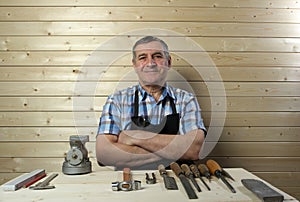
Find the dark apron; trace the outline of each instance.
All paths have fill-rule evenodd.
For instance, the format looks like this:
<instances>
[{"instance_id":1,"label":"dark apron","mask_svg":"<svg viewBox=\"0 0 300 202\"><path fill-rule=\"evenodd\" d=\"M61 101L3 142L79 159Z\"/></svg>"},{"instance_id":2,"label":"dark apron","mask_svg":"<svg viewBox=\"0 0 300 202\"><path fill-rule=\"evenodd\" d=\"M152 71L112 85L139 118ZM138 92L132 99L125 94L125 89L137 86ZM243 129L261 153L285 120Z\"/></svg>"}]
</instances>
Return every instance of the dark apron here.
<instances>
[{"instance_id":1,"label":"dark apron","mask_svg":"<svg viewBox=\"0 0 300 202\"><path fill-rule=\"evenodd\" d=\"M175 135L178 134L179 126L179 120L180 118L178 113L177 113L173 98L171 98L168 94L167 97L162 101L162 105L164 106L167 100L169 99L172 110L172 114L168 115L164 117L163 118L160 124L154 125L149 122L148 117L146 117L138 116L139 110L139 105L138 90L135 91L134 106L134 115L135 116L131 117L132 122L131 125L130 130L142 130L156 133L161 134L171 134Z\"/></svg>"},{"instance_id":2,"label":"dark apron","mask_svg":"<svg viewBox=\"0 0 300 202\"><path fill-rule=\"evenodd\" d=\"M135 91L134 106L134 115L135 116L131 117L132 122L131 125L130 130L140 130L152 132L160 134L164 134L177 135L179 130L179 122L180 118L179 113L177 113L173 98L171 98L168 94L166 97L163 101L162 105L165 106L166 101L169 101L172 109L172 114L170 114L164 117L163 118L160 124L155 125L151 124L147 117L138 116L139 107L139 103L138 90ZM165 159L164 160L157 162L149 164L144 165L132 169L147 170L155 170L157 169L159 164L163 164L166 168L166 169L170 169L169 164L175 160L171 160ZM177 160L179 161L175 161L180 164L185 163L190 163L189 161L185 161Z\"/></svg>"}]
</instances>

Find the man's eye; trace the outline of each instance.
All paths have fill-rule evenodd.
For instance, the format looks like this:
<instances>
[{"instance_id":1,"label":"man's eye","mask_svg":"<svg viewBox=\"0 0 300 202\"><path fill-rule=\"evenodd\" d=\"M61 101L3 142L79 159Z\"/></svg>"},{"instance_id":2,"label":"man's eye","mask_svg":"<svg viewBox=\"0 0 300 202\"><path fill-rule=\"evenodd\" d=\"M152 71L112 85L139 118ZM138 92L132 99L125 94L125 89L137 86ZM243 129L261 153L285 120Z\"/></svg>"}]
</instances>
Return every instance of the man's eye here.
<instances>
[{"instance_id":1,"label":"man's eye","mask_svg":"<svg viewBox=\"0 0 300 202\"><path fill-rule=\"evenodd\" d=\"M140 57L137 59L141 60L145 60L146 57Z\"/></svg>"},{"instance_id":2,"label":"man's eye","mask_svg":"<svg viewBox=\"0 0 300 202\"><path fill-rule=\"evenodd\" d=\"M163 58L163 56L161 55L154 55L153 58Z\"/></svg>"}]
</instances>

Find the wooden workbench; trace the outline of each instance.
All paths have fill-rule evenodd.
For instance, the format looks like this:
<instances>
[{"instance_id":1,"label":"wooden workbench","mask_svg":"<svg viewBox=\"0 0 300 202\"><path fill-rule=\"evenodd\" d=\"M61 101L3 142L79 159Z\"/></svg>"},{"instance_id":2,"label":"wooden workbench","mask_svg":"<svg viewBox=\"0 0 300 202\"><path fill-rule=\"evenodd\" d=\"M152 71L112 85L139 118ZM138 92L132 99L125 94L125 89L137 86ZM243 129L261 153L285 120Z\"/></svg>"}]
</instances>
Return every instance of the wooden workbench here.
<instances>
[{"instance_id":1,"label":"wooden workbench","mask_svg":"<svg viewBox=\"0 0 300 202\"><path fill-rule=\"evenodd\" d=\"M232 169L225 169L235 178L234 182L230 180L229 181L238 193L231 193L229 189L223 184L221 180L214 178L210 183L205 179L212 191L208 191L198 178L197 180L203 192L197 192L197 194L199 199L189 200L178 178L175 177L180 190L166 190L161 177L157 171L153 171L157 178L157 183L152 185L145 182L145 175L146 171L132 171L133 179L142 181L142 189L134 191L112 191L111 183L115 181L122 181L122 172L110 170L102 171L95 171L89 174L83 175L65 175L61 173L50 184L55 185L56 189L46 190L32 190L23 188L16 191L3 191L2 186L0 192L0 201L3 202L24 202L28 201L59 202L66 202L70 201L75 202L83 201L85 202L89 201L93 202L97 201L116 202L138 202L142 201L145 202L149 201L153 202L168 201L176 202L189 201L206 201L204 202L217 201L237 201L241 202L252 201L260 201L257 197L244 187L241 183L241 179L251 178L254 179L259 179L258 177L243 169L239 168ZM274 187L273 188L283 194L285 201L293 202L298 200ZM169 175L173 175L172 171L168 171ZM152 171L147 171L151 176Z\"/></svg>"}]
</instances>

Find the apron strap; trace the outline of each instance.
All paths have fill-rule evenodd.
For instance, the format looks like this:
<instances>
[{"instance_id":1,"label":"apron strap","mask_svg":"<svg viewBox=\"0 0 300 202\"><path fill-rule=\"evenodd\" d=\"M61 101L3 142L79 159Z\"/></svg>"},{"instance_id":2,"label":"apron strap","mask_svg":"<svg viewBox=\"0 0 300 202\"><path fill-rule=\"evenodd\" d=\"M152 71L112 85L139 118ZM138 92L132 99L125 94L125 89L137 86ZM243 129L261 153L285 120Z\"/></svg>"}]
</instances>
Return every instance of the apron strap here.
<instances>
[{"instance_id":1,"label":"apron strap","mask_svg":"<svg viewBox=\"0 0 300 202\"><path fill-rule=\"evenodd\" d=\"M138 117L139 107L138 103L139 103L138 89L137 88L135 92L134 105L134 116L137 117ZM167 99L170 101L170 105L172 109L173 114L177 114L177 111L175 106L174 99L167 94L166 98L162 101L164 102L163 105L164 105Z\"/></svg>"}]
</instances>

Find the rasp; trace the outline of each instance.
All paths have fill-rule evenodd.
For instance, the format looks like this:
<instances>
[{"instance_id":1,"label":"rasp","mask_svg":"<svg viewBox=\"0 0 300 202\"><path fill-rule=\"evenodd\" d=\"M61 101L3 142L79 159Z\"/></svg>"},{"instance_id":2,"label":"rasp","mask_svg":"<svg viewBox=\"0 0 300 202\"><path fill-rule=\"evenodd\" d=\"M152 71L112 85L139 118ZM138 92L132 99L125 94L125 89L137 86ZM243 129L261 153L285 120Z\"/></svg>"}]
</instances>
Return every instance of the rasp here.
<instances>
[{"instance_id":1,"label":"rasp","mask_svg":"<svg viewBox=\"0 0 300 202\"><path fill-rule=\"evenodd\" d=\"M185 176L182 170L179 165L175 162L172 162L170 165L171 168L176 175L180 180L190 200L191 199L196 199L198 198L196 194L188 180Z\"/></svg>"}]
</instances>

